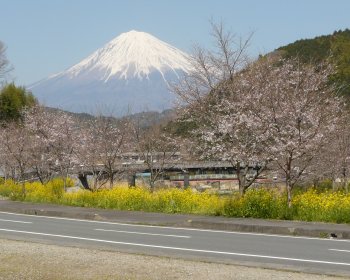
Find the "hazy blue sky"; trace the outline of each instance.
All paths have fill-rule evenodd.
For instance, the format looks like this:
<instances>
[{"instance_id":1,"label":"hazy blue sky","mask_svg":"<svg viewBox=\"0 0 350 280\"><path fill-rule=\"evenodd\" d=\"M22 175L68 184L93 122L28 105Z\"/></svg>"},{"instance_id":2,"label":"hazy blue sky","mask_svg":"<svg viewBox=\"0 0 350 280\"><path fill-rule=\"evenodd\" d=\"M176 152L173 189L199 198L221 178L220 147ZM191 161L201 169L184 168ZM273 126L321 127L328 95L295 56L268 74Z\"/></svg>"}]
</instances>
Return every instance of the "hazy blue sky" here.
<instances>
[{"instance_id":1,"label":"hazy blue sky","mask_svg":"<svg viewBox=\"0 0 350 280\"><path fill-rule=\"evenodd\" d=\"M192 46L196 43L207 47L211 45L210 29L209 20L223 21L225 25L239 35L246 35L253 31L255 32L250 50L251 55L268 52L278 47L302 38L308 38L331 33L335 30L350 28L350 0L244 0L240 1L230 0L138 0L0 0L0 38L7 46L7 56L15 68L12 75L16 83L27 85L55 73L66 69L79 61L121 33L134 29L150 33L162 40L167 42L187 52L191 51Z\"/></svg>"}]
</instances>

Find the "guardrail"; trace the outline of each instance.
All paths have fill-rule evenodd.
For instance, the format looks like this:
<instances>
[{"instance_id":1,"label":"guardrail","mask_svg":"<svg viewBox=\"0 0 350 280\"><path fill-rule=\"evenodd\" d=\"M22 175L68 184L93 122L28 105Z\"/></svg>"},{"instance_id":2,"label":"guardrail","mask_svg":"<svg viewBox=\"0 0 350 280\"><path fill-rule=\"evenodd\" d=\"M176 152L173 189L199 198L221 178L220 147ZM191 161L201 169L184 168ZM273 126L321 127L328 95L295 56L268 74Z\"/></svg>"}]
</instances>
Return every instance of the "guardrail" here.
<instances>
[{"instance_id":1,"label":"guardrail","mask_svg":"<svg viewBox=\"0 0 350 280\"><path fill-rule=\"evenodd\" d=\"M219 179L217 180L224 179L237 179L237 175L233 174L201 174L197 175L189 175L189 180L206 180ZM172 175L174 176L170 176L170 180L175 181L183 181L184 179L184 175Z\"/></svg>"}]
</instances>

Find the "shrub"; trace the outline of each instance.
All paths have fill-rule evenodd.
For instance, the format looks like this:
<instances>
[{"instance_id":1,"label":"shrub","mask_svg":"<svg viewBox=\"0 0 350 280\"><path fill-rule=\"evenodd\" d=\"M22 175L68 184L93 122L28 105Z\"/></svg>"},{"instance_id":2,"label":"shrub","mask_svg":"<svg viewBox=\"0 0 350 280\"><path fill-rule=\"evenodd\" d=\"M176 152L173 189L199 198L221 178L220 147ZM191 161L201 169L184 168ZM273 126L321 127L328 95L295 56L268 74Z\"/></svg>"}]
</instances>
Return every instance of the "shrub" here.
<instances>
[{"instance_id":1,"label":"shrub","mask_svg":"<svg viewBox=\"0 0 350 280\"><path fill-rule=\"evenodd\" d=\"M330 179L326 179L322 181L316 186L315 187L316 189L321 192L328 191L332 190L333 186L333 181Z\"/></svg>"},{"instance_id":2,"label":"shrub","mask_svg":"<svg viewBox=\"0 0 350 280\"><path fill-rule=\"evenodd\" d=\"M286 195L280 194L275 190L267 189L259 188L261 189L254 189L248 190L244 196L240 197L238 194L231 197L231 199L227 200L224 207L223 215L230 217L247 217L258 218L281 219L286 219L290 218L290 214L288 210L287 204Z\"/></svg>"}]
</instances>

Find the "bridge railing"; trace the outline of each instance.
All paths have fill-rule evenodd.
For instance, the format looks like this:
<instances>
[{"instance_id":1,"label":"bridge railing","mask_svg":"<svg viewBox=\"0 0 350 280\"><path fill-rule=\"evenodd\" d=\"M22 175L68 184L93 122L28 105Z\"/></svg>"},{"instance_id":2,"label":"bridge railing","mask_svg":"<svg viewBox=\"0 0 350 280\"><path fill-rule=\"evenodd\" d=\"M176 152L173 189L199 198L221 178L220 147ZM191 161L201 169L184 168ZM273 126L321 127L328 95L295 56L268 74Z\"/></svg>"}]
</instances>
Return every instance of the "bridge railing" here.
<instances>
[{"instance_id":1,"label":"bridge railing","mask_svg":"<svg viewBox=\"0 0 350 280\"><path fill-rule=\"evenodd\" d=\"M224 180L231 179L237 179L237 175L235 174L199 174L195 175L189 175L189 180L210 180L215 179L220 180L220 179ZM175 181L183 181L184 179L184 175L172 175L171 177L170 175L170 180Z\"/></svg>"}]
</instances>

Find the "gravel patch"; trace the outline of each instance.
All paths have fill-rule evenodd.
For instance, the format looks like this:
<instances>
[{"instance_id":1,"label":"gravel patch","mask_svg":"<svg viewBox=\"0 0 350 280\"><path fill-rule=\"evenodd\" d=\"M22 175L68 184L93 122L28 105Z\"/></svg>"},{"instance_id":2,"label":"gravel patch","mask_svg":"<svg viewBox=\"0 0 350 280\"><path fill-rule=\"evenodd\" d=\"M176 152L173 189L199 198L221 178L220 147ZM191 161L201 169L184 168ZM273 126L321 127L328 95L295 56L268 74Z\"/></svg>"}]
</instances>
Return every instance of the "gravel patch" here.
<instances>
[{"instance_id":1,"label":"gravel patch","mask_svg":"<svg viewBox=\"0 0 350 280\"><path fill-rule=\"evenodd\" d=\"M139 280L157 279L161 280L186 279L210 279L214 280L237 279L247 280L264 279L274 280L275 279L288 279L299 280L303 279L321 280L330 279L338 280L344 278L310 274L249 267L223 264L200 262L160 257L87 249L35 243L0 239L0 279L8 280L19 279L24 279L28 280L35 279L55 279L59 280L74 279L113 279L117 280L122 279Z\"/></svg>"}]
</instances>

